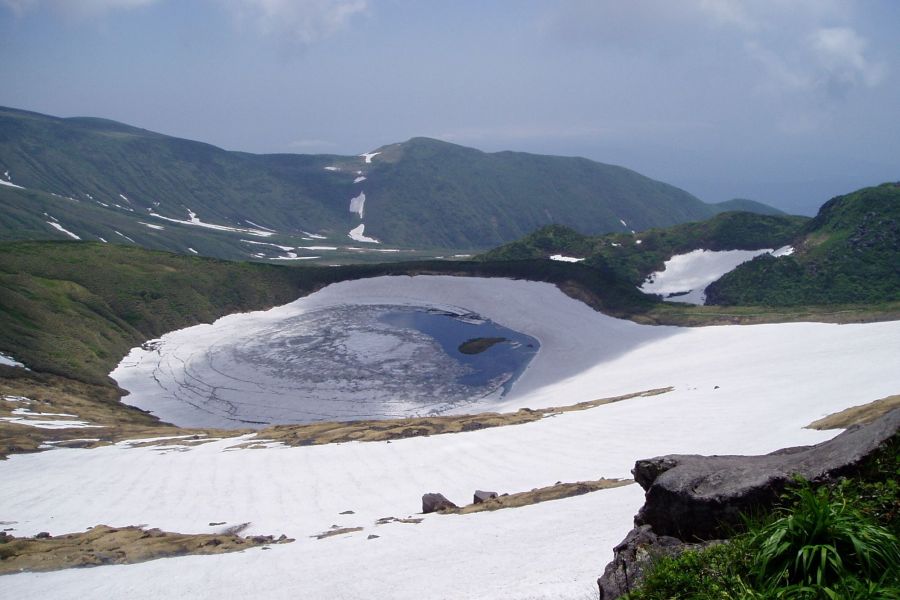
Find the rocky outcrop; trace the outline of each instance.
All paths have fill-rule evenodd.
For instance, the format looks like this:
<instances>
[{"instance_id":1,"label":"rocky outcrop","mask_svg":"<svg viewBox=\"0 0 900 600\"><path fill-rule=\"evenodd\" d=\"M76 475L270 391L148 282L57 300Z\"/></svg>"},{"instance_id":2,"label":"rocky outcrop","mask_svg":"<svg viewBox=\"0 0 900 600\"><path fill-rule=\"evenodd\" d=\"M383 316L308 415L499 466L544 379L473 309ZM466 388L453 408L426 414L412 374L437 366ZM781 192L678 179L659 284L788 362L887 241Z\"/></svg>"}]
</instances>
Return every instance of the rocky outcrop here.
<instances>
[{"instance_id":1,"label":"rocky outcrop","mask_svg":"<svg viewBox=\"0 0 900 600\"><path fill-rule=\"evenodd\" d=\"M614 558L598 581L601 600L612 600L630 591L642 579L645 568L657 557L677 554L687 549L708 545L718 539L728 537L741 523L741 515L770 509L790 482L798 476L813 483L825 483L840 477L854 474L865 460L900 430L900 409L895 409L868 425L853 427L830 440L817 445L784 449L762 456L719 456L671 455L638 461L632 471L636 480L646 492L644 505L635 518L635 527L622 542L614 548Z\"/></svg>"},{"instance_id":2,"label":"rocky outcrop","mask_svg":"<svg viewBox=\"0 0 900 600\"><path fill-rule=\"evenodd\" d=\"M632 590L643 578L645 570L658 558L677 555L685 550L697 548L699 544L686 544L681 540L673 537L656 535L648 524L633 529L620 544L614 547L614 560L607 565L603 575L598 579L599 595L600 600L609 600L617 598Z\"/></svg>"},{"instance_id":3,"label":"rocky outcrop","mask_svg":"<svg viewBox=\"0 0 900 600\"><path fill-rule=\"evenodd\" d=\"M638 461L633 471L636 480L646 491L645 503L634 520L636 525L650 525L657 535L673 536L686 541L705 540L727 536L741 521L741 514L765 509L772 506L789 483L797 476L818 484L852 473L877 448L900 430L900 410L894 410L869 425L849 429L831 440L812 446L785 449L761 456L716 456L672 455Z\"/></svg>"},{"instance_id":4,"label":"rocky outcrop","mask_svg":"<svg viewBox=\"0 0 900 600\"><path fill-rule=\"evenodd\" d=\"M483 503L487 501L498 497L498 493L490 491L476 490L473 497L473 504L479 504Z\"/></svg>"},{"instance_id":5,"label":"rocky outcrop","mask_svg":"<svg viewBox=\"0 0 900 600\"><path fill-rule=\"evenodd\" d=\"M427 493L422 496L422 513L426 514L435 512L446 509L454 509L458 508L457 505L447 499L443 494L437 493Z\"/></svg>"}]
</instances>

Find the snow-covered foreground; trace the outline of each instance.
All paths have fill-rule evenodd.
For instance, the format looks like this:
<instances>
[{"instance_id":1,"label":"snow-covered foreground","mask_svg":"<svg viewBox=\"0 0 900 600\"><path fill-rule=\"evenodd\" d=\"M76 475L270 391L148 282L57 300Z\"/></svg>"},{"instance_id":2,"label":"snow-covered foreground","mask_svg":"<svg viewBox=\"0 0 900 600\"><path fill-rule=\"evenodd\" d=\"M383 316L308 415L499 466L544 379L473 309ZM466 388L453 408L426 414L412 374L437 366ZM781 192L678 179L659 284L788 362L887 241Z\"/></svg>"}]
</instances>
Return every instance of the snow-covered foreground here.
<instances>
[{"instance_id":1,"label":"snow-covered foreground","mask_svg":"<svg viewBox=\"0 0 900 600\"><path fill-rule=\"evenodd\" d=\"M202 532L250 521L248 533L287 534L297 542L236 554L159 560L143 564L2 577L4 593L16 598L198 597L223 598L588 598L615 544L625 535L643 498L635 485L527 507L461 516L427 515L421 524L374 524L380 517L404 517L418 512L422 493L439 491L458 503L467 503L475 489L515 492L565 481L627 476L636 459L666 453L756 453L829 439L834 433L802 429L812 420L837 410L893 394L900 388L900 322L853 325L803 324L685 328L642 326L601 315L546 284L516 281L427 277L388 277L336 284L299 301L311 308L332 303L450 305L466 308L505 326L538 338L542 348L508 398L506 407L559 405L667 386L676 388L667 394L633 399L518 426L394 441L291 448L235 449L240 440L221 440L198 446L136 447L126 443L92 450L64 449L13 457L0 464L0 518L19 535L78 531L99 523L114 525L142 524L182 532ZM308 537L333 527L364 527L361 532L320 540ZM296 303L269 312L225 317L224 322L264 318L296 308Z\"/></svg>"}]
</instances>

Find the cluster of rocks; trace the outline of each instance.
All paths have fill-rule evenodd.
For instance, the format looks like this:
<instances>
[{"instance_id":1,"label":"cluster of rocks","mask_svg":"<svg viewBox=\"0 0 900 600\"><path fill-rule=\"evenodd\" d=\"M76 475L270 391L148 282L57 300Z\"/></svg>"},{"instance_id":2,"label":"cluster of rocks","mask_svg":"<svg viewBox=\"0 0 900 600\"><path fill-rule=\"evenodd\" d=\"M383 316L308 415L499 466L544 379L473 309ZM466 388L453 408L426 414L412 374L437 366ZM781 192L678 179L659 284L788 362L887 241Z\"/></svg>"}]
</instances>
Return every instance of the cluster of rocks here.
<instances>
[{"instance_id":1,"label":"cluster of rocks","mask_svg":"<svg viewBox=\"0 0 900 600\"><path fill-rule=\"evenodd\" d=\"M456 504L447 499L442 493L427 493L422 496L422 513L426 514L449 509L455 509L459 508ZM498 493L489 491L475 490L473 497L473 504L481 504L488 500L498 497Z\"/></svg>"},{"instance_id":2,"label":"cluster of rocks","mask_svg":"<svg viewBox=\"0 0 900 600\"><path fill-rule=\"evenodd\" d=\"M814 484L821 484L855 473L861 464L883 444L900 431L900 409L895 409L868 425L853 427L830 440L817 445L784 449L762 456L719 456L671 455L638 461L633 470L634 478L646 492L645 503L635 518L635 527L614 550L614 558L598 581L600 600L612 600L629 592L639 583L645 570L655 559L715 543L740 526L742 514L770 509L791 482L800 477Z\"/></svg>"}]
</instances>

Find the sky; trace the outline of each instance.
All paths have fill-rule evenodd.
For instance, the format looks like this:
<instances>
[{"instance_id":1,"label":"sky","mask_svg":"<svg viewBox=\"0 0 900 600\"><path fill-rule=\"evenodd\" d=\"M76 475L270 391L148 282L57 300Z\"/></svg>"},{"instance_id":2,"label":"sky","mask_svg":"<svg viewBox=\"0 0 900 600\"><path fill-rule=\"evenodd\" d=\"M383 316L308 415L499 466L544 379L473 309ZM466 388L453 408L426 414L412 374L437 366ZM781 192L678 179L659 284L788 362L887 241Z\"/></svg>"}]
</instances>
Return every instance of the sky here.
<instances>
[{"instance_id":1,"label":"sky","mask_svg":"<svg viewBox=\"0 0 900 600\"><path fill-rule=\"evenodd\" d=\"M0 104L60 116L100 116L159 132L247 152L356 154L416 136L429 136L487 151L509 150L579 156L622 166L683 188L710 203L738 197L760 200L794 213L811 214L829 197L900 177L900 2L872 0L514 0L0 0Z\"/></svg>"}]
</instances>

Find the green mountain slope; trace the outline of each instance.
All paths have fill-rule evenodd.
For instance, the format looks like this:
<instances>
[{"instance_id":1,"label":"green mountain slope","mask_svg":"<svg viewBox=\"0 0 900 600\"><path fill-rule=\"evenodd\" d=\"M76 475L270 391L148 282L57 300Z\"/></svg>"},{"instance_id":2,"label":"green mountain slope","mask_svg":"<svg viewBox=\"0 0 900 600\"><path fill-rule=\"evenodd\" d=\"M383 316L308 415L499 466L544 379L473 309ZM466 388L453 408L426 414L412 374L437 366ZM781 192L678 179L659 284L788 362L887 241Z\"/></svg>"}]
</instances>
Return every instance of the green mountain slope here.
<instances>
[{"instance_id":1,"label":"green mountain slope","mask_svg":"<svg viewBox=\"0 0 900 600\"><path fill-rule=\"evenodd\" d=\"M723 305L765 305L780 306L846 303L876 303L900 300L900 183L887 183L834 198L823 205L817 216L805 226L795 245L794 255L779 258L761 257L742 265L707 288L707 303Z\"/></svg>"},{"instance_id":2,"label":"green mountain slope","mask_svg":"<svg viewBox=\"0 0 900 600\"><path fill-rule=\"evenodd\" d=\"M347 233L364 224L364 235L388 244L419 248L469 249L496 246L551 223L567 224L589 234L646 229L705 218L720 210L679 189L626 169L581 159L508 152L488 153L422 137L383 147L368 156L303 155L259 155L226 151L207 144L175 138L107 120L90 118L60 118L0 107L0 180L70 201L70 231L86 239L108 238L112 229L123 232L124 222L142 221L171 228L169 234L150 236L144 224L140 245L184 252L188 246L216 257L257 258L236 240L214 241L247 232L222 231L221 227L275 232L293 246L309 240L309 232L326 237L330 244L366 244L349 238ZM0 223L0 240L59 235L41 224L45 210L6 194L0 201L13 198L20 222L30 213L31 226L18 229L7 218ZM208 244L195 248L198 223L218 225L218 230L206 227ZM98 210L78 219L75 213L88 205ZM354 197L359 211L349 212Z\"/></svg>"},{"instance_id":3,"label":"green mountain slope","mask_svg":"<svg viewBox=\"0 0 900 600\"><path fill-rule=\"evenodd\" d=\"M751 212L759 214L774 215L783 215L787 214L780 210L760 202L752 200L739 198L735 198L727 201L716 203L711 205L716 212L727 212L736 211Z\"/></svg>"}]
</instances>

